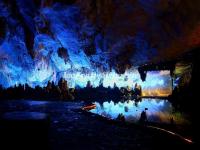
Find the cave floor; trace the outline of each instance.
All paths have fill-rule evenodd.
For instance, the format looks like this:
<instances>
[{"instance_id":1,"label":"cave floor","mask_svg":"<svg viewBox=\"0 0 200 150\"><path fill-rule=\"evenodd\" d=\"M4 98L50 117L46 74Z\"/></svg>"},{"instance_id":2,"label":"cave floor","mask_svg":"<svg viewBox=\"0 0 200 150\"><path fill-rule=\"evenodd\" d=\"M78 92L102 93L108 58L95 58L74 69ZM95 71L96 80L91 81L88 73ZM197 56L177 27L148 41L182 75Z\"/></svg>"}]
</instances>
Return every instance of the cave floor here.
<instances>
[{"instance_id":1,"label":"cave floor","mask_svg":"<svg viewBox=\"0 0 200 150\"><path fill-rule=\"evenodd\" d=\"M151 150L160 149L172 149L176 148L181 149L194 149L194 145L187 144L182 141L176 137L154 130L138 126L128 126L124 124L118 124L106 121L105 121L94 115L85 113L79 109L84 106L84 102L57 102L35 101L28 101L22 100L20 101L0 101L0 113L1 115L6 112L19 111L27 111L40 112L47 113L50 117L49 144L50 149L55 150L78 149L85 149L89 150L98 149L102 150L105 149L129 149L144 150L153 149Z\"/></svg>"}]
</instances>

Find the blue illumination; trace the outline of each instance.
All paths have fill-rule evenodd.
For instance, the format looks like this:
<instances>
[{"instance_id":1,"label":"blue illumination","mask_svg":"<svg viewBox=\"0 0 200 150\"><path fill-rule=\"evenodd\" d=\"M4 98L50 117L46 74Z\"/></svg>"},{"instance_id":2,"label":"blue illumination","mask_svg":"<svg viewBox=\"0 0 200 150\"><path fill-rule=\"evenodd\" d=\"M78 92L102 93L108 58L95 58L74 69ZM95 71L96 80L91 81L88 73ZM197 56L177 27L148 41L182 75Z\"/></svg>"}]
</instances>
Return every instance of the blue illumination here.
<instances>
[{"instance_id":1,"label":"blue illumination","mask_svg":"<svg viewBox=\"0 0 200 150\"><path fill-rule=\"evenodd\" d=\"M118 74L114 71L108 72L110 73L95 73L95 72L88 74L84 74L79 72L71 73L65 73L63 76L68 82L71 87L79 86L80 87L85 87L87 83L87 81L91 81L92 86L95 87L99 86L99 83L102 78L103 80L103 86L106 87L110 87L112 88L116 82L117 87L121 88L122 87L129 87L133 89L136 83L140 85L141 85L144 97L145 96L167 96L172 93L171 92L172 88L171 87L171 78L169 72L170 71L165 71L157 72L159 71L153 72L149 72L148 71L146 80L144 83L140 78L140 76L137 70L133 70L129 71L126 71L125 74L120 75Z\"/></svg>"},{"instance_id":2,"label":"blue illumination","mask_svg":"<svg viewBox=\"0 0 200 150\"><path fill-rule=\"evenodd\" d=\"M141 100L143 101L136 103L138 102L132 101L130 100L123 103L121 102L115 103L112 101L108 102L104 102L101 106L98 102L95 102L96 108L91 110L89 110L93 113L101 115L112 119L116 119L119 114L122 113L127 121L130 122L137 122L139 119L142 111L146 109L144 108L148 108L147 113L148 121L153 122L159 122L166 123L170 123L170 118L174 117L173 118L177 125L178 124L183 123L187 123L187 121L184 117L183 115L182 115L178 112L174 112L173 109L172 105L166 100L146 99Z\"/></svg>"},{"instance_id":3,"label":"blue illumination","mask_svg":"<svg viewBox=\"0 0 200 150\"><path fill-rule=\"evenodd\" d=\"M134 88L135 82L142 86L143 95L169 95L170 91L170 79L169 72L149 72L145 83L141 81L139 73L133 69L128 70L122 75L117 74L114 69L110 71L109 62L110 58L115 57L105 52L112 51L112 55L119 55L120 49L124 49L127 44L131 44L136 49L136 53L131 58L132 63L136 64L142 60L147 61L156 54L156 49L151 48L145 37L145 32L139 31L133 36L126 36L121 39L115 39L116 37L110 37L109 31L104 35L100 32L96 31L96 27L84 16L79 7L75 5L67 6L56 3L49 7L45 7L38 10L40 12L36 13L33 3L26 0L20 0L16 2L20 9L20 13L24 20L25 24L33 35L34 36L33 49L28 49L27 46L24 25L21 24L19 19L12 16L9 8L0 1L0 17L3 17L7 19L6 37L0 45L0 83L5 87L13 86L16 84L22 84L27 83L31 86L37 86L35 85L45 86L49 80L56 82L62 77L63 77L67 80L70 87L85 87L88 81L91 81L92 86L95 87L99 86L100 79L103 79L103 87L113 87L115 82L118 88L125 87ZM84 48L91 44L94 44L95 54L88 56L85 53ZM68 55L67 61L58 55L58 49L63 47ZM40 32L40 28L46 28L45 32ZM34 53L34 58L31 58L30 51ZM109 45L113 38L115 42ZM29 16L32 12L36 16ZM133 10L130 7L128 11Z\"/></svg>"}]
</instances>

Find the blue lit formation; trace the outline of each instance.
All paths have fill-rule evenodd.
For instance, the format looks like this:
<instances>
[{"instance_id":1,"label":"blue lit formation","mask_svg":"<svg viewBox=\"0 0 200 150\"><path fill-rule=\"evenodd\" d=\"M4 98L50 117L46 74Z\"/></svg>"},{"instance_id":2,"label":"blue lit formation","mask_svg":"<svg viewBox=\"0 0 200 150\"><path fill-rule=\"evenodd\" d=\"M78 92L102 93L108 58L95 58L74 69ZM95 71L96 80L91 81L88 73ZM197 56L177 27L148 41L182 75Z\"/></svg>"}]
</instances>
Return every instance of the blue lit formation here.
<instances>
[{"instance_id":1,"label":"blue lit formation","mask_svg":"<svg viewBox=\"0 0 200 150\"><path fill-rule=\"evenodd\" d=\"M95 87L99 86L101 79L103 79L103 86L106 87L110 87L112 88L116 82L117 87L121 88L122 87L128 87L133 89L136 83L140 85L141 85L142 89L143 96L153 96L151 95L157 96L167 96L172 93L171 92L172 88L171 82L171 78L169 74L169 71L152 72L148 72L147 75L146 81L144 83L140 78L140 76L137 70L133 70L129 71L126 71L124 74L120 75L113 71L112 71L108 73L93 73L89 74L73 73L68 74L66 73L65 72L64 77L68 82L71 87L75 87L77 86L81 87L85 87L87 83L87 81L91 81L92 86Z\"/></svg>"},{"instance_id":2,"label":"blue lit formation","mask_svg":"<svg viewBox=\"0 0 200 150\"><path fill-rule=\"evenodd\" d=\"M30 20L30 16L24 12L27 10L24 8L25 4L21 0L17 2L17 5L23 5L20 7L22 15L28 23L34 34L33 48L34 58L31 57L26 46L24 30L22 26L17 19L11 16L10 11L4 3L0 1L0 7L2 8L0 11L0 17L5 17L9 18L7 22L9 24L6 30L6 36L0 44L0 76L1 78L0 83L5 87L12 86L19 83L23 84L27 83L31 86L37 86L35 85L45 86L49 80L57 82L59 78L65 74L78 74L86 74L98 71L98 68L97 68L91 64L91 60L99 62L99 56L106 58L102 52L100 48L96 48L98 53L88 58L82 48L87 43L87 39L81 41L79 34L80 32L84 32L87 34L93 34L94 30L92 25L90 24L84 19L81 25L77 22L79 18L76 17L81 17L80 11L78 7L71 7L56 5L51 8L50 7L44 8L40 10L40 14L34 18L35 20ZM41 26L44 26L44 22L49 22L49 27L50 33L42 33L38 31ZM64 48L68 55L67 61L58 55L58 48ZM80 84L80 79L76 79L78 83L81 87L85 85L83 80ZM101 61L101 65L106 68L108 65L105 61ZM36 28L34 31L34 24L36 24ZM98 37L96 41L98 42Z\"/></svg>"},{"instance_id":3,"label":"blue lit formation","mask_svg":"<svg viewBox=\"0 0 200 150\"><path fill-rule=\"evenodd\" d=\"M23 18L26 24L33 35L33 47L31 48L27 46L24 26L17 17L13 17L9 8L2 2L0 2L0 17L7 18L6 22L7 24L5 37L0 44L0 84L6 87L27 83L33 87L37 85L42 86L46 86L48 81L54 81L56 84L60 78L64 77L68 82L69 87L85 87L88 81L91 81L92 86L95 87L99 86L100 81L103 81L103 86L112 88L115 82L118 88L125 87L134 88L135 82L142 86L143 95L160 95L165 96L171 94L171 80L168 71L154 72L149 72L147 76L146 82L142 82L136 69L131 68L121 75L117 74L113 67L110 68L108 61L111 58L120 55L118 52L122 49L126 48L126 44L132 45L136 49L136 53L132 57L131 63L136 64L142 60L145 62L149 60L153 55L156 55L156 49L152 48L151 47L145 38L144 32L139 31L134 37L128 36L117 40L112 46L109 51L112 51L112 54L107 52L108 47L106 38L111 38L109 34L105 35L105 38L100 32L96 34L96 28L86 17L82 15L80 8L76 5L69 6L61 5L58 3L52 5L52 7L44 7L38 10L39 12L33 19L29 13L37 14L32 4L25 0L20 0L16 2L20 10L20 14ZM89 56L85 53L84 48L91 44L90 37L94 37L94 45L95 53ZM65 55L60 57L58 51L61 47L65 51ZM49 29L45 33L40 30L45 28ZM30 50L33 52L32 57L30 54Z\"/></svg>"}]
</instances>

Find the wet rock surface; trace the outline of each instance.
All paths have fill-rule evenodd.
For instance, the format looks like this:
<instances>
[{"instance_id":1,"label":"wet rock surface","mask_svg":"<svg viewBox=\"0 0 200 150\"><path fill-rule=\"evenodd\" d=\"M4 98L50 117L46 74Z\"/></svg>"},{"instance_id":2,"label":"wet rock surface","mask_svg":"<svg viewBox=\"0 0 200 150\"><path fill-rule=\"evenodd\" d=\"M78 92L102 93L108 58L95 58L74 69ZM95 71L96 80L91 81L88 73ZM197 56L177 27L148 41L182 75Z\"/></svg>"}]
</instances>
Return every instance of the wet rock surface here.
<instances>
[{"instance_id":1,"label":"wet rock surface","mask_svg":"<svg viewBox=\"0 0 200 150\"><path fill-rule=\"evenodd\" d=\"M50 149L55 150L78 149L101 149L99 150L108 149L166 149L173 148L192 149L194 145L189 145L183 142L179 139L175 137L168 135L164 133L138 126L132 125L126 125L122 123L118 124L104 120L94 115L86 113L80 110L80 107L84 106L84 102L56 102L34 101L2 101L0 104L0 113L1 117L5 112L21 111L38 112L47 113L50 117L49 144Z\"/></svg>"}]
</instances>

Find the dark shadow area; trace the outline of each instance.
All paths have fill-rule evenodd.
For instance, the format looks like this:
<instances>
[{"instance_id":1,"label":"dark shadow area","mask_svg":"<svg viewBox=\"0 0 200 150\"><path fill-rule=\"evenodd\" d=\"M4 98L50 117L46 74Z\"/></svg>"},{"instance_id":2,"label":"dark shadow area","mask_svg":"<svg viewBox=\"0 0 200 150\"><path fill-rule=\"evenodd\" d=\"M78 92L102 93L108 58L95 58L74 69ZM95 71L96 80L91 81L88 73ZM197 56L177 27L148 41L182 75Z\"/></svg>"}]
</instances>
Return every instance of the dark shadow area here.
<instances>
[{"instance_id":1,"label":"dark shadow area","mask_svg":"<svg viewBox=\"0 0 200 150\"><path fill-rule=\"evenodd\" d=\"M19 111L21 112L9 112L2 115L0 119L0 133L1 131L0 137L1 149L24 149L22 150L29 149L49 149L49 144L48 137L50 125L50 119L45 113L33 112Z\"/></svg>"}]
</instances>

